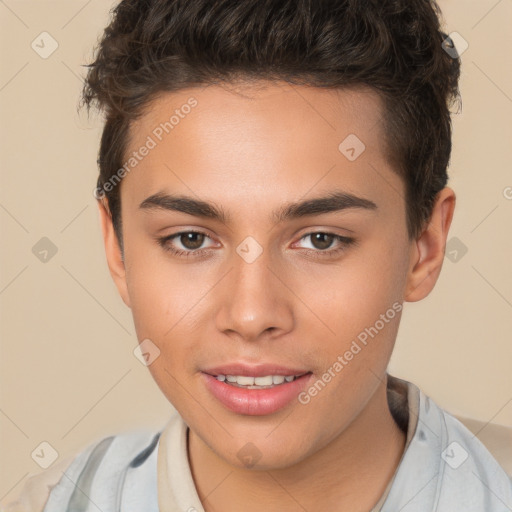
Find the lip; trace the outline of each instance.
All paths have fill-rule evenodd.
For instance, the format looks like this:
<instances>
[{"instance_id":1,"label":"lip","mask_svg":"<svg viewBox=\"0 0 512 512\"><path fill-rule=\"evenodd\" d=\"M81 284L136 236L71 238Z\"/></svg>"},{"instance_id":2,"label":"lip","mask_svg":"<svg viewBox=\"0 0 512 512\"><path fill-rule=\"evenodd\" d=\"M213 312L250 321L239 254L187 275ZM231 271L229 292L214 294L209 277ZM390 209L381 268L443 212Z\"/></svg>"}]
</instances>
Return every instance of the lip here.
<instances>
[{"instance_id":1,"label":"lip","mask_svg":"<svg viewBox=\"0 0 512 512\"><path fill-rule=\"evenodd\" d=\"M305 389L314 374L302 372L293 373L283 373L283 368L272 367L271 372L269 366L265 366L256 370L256 366L251 368L252 374L247 373L248 369L245 366L245 372L240 371L244 368L229 366L225 366L216 374L209 374L214 369L201 373L205 386L220 403L229 410L242 415L259 416L270 415L284 408L297 398L301 391ZM274 375L298 375L305 373L305 374L291 382L286 382L270 388L260 389L246 389L234 386L218 380L214 375L222 374L255 376Z\"/></svg>"},{"instance_id":2,"label":"lip","mask_svg":"<svg viewBox=\"0 0 512 512\"><path fill-rule=\"evenodd\" d=\"M302 368L288 368L281 365L271 364L267 364L249 365L241 363L230 363L217 366L202 370L203 372L212 376L223 375L249 376L254 377L273 375L291 376L302 375L309 372L309 370Z\"/></svg>"}]
</instances>

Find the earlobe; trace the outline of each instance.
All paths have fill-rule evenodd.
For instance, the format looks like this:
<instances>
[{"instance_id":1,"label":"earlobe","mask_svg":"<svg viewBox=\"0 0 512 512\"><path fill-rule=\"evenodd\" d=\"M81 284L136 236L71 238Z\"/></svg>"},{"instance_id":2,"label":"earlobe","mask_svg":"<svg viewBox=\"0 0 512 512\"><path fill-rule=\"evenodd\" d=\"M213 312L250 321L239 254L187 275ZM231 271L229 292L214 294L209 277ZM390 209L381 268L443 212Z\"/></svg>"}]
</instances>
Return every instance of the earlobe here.
<instances>
[{"instance_id":1,"label":"earlobe","mask_svg":"<svg viewBox=\"0 0 512 512\"><path fill-rule=\"evenodd\" d=\"M456 199L454 191L450 187L446 187L438 193L429 223L419 237L412 243L410 265L404 299L409 302L415 302L424 298L432 291L438 278L443 264L447 237L453 216Z\"/></svg>"},{"instance_id":2,"label":"earlobe","mask_svg":"<svg viewBox=\"0 0 512 512\"><path fill-rule=\"evenodd\" d=\"M105 197L98 199L98 203L101 227L108 267L115 284L125 304L131 308L126 279L126 269L118 239L115 233L107 199Z\"/></svg>"}]
</instances>

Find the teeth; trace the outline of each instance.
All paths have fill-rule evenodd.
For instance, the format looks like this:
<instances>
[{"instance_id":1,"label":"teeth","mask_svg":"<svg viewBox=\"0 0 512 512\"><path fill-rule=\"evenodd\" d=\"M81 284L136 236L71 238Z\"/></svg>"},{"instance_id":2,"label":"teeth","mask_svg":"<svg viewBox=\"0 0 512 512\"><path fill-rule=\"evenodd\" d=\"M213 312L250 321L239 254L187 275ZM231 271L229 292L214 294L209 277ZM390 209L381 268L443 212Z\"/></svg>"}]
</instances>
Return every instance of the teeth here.
<instances>
[{"instance_id":1,"label":"teeth","mask_svg":"<svg viewBox=\"0 0 512 512\"><path fill-rule=\"evenodd\" d=\"M217 380L240 386L247 387L250 389L260 389L282 384L285 382L291 382L300 376L293 376L271 375L258 377L227 375L216 375Z\"/></svg>"},{"instance_id":2,"label":"teeth","mask_svg":"<svg viewBox=\"0 0 512 512\"><path fill-rule=\"evenodd\" d=\"M254 384L260 386L268 386L273 384L273 376L266 376L262 377L256 377L254 380Z\"/></svg>"},{"instance_id":3,"label":"teeth","mask_svg":"<svg viewBox=\"0 0 512 512\"><path fill-rule=\"evenodd\" d=\"M237 384L247 386L251 385L251 386L255 384L255 379L254 377L246 376L237 376L236 378L235 376L236 382Z\"/></svg>"}]
</instances>

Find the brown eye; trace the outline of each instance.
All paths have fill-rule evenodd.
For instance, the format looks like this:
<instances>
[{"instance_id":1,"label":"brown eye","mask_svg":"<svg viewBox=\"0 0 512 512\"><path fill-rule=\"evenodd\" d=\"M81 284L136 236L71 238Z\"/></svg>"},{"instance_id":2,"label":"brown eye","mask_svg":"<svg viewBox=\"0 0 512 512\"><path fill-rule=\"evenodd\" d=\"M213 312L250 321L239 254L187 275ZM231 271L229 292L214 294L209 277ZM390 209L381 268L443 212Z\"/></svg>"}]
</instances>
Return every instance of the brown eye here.
<instances>
[{"instance_id":1,"label":"brown eye","mask_svg":"<svg viewBox=\"0 0 512 512\"><path fill-rule=\"evenodd\" d=\"M181 243L186 249L194 250L200 248L204 242L205 235L201 233L195 232L188 232L180 234L179 238Z\"/></svg>"},{"instance_id":2,"label":"brown eye","mask_svg":"<svg viewBox=\"0 0 512 512\"><path fill-rule=\"evenodd\" d=\"M329 248L334 240L336 235L331 234L318 232L310 235L312 244L316 249L324 250Z\"/></svg>"},{"instance_id":3,"label":"brown eye","mask_svg":"<svg viewBox=\"0 0 512 512\"><path fill-rule=\"evenodd\" d=\"M312 232L305 235L300 239L310 247L303 247L305 253L311 256L320 258L337 257L342 254L351 246L357 245L357 242L355 238L347 237L332 233L318 231L320 232ZM337 242L334 245L333 242Z\"/></svg>"},{"instance_id":4,"label":"brown eye","mask_svg":"<svg viewBox=\"0 0 512 512\"><path fill-rule=\"evenodd\" d=\"M213 245L208 246L203 244L208 241L212 242L212 239L205 233L197 231L183 231L161 238L156 238L157 243L166 251L177 257L184 258L201 257L211 252Z\"/></svg>"}]
</instances>

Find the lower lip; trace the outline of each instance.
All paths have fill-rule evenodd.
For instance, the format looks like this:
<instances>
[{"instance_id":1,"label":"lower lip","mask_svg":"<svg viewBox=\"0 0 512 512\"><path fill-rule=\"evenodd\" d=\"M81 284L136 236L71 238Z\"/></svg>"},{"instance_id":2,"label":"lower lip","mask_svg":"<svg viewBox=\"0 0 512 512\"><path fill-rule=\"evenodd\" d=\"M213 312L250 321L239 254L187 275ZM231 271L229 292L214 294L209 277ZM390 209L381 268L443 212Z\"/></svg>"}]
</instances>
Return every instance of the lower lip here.
<instances>
[{"instance_id":1,"label":"lower lip","mask_svg":"<svg viewBox=\"0 0 512 512\"><path fill-rule=\"evenodd\" d=\"M266 415L271 414L285 407L296 398L305 387L312 376L311 372L298 378L291 382L286 382L271 388L261 389L246 389L233 386L224 382L220 381L215 377L205 373L201 373L205 379L206 386L215 397L226 407L230 410L239 414L250 415Z\"/></svg>"}]
</instances>

